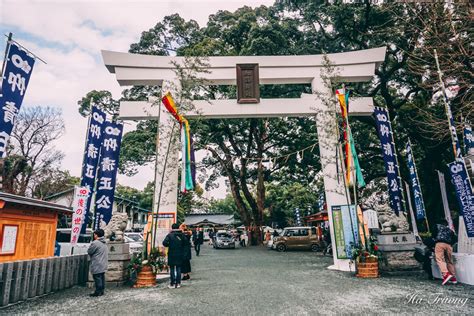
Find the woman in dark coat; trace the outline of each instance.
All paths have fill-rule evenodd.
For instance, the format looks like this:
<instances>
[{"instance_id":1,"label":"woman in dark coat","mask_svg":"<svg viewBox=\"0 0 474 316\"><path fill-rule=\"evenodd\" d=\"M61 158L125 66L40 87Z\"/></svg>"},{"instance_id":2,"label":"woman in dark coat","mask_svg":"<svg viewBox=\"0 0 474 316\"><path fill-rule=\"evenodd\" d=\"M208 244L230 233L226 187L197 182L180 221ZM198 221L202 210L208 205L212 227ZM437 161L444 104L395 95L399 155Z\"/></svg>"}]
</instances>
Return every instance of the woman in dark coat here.
<instances>
[{"instance_id":1,"label":"woman in dark coat","mask_svg":"<svg viewBox=\"0 0 474 316\"><path fill-rule=\"evenodd\" d=\"M190 279L191 265L190 261L192 256L191 251L192 246L191 243L191 231L187 231L187 226L183 223L180 227L180 228L184 234L185 238L184 254L183 258L183 262L181 271L183 275L181 280L188 280Z\"/></svg>"}]
</instances>

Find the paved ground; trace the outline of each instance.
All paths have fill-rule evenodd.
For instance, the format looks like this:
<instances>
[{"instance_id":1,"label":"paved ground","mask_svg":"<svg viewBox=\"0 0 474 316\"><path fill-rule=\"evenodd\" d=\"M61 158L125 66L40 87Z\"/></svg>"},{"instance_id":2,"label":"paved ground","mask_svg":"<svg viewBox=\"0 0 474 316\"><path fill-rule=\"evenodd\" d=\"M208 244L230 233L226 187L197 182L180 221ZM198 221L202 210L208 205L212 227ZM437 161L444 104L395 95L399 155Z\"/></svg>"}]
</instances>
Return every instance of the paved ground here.
<instances>
[{"instance_id":1,"label":"paved ground","mask_svg":"<svg viewBox=\"0 0 474 316\"><path fill-rule=\"evenodd\" d=\"M89 290L81 286L0 310L0 314L48 314L131 315L155 314L164 315L207 315L211 314L224 315L286 315L394 313L413 314L468 314L474 312L474 287L464 285L441 287L438 282L425 280L422 276L384 277L379 279L365 280L356 278L349 273L330 271L325 268L331 263L331 259L311 252L295 252L279 253L256 247L232 250L215 250L205 246L200 257L192 257L193 270L192 279L179 289L167 289L164 284L152 289L132 289L128 287L109 289L104 297L94 299L87 296Z\"/></svg>"}]
</instances>

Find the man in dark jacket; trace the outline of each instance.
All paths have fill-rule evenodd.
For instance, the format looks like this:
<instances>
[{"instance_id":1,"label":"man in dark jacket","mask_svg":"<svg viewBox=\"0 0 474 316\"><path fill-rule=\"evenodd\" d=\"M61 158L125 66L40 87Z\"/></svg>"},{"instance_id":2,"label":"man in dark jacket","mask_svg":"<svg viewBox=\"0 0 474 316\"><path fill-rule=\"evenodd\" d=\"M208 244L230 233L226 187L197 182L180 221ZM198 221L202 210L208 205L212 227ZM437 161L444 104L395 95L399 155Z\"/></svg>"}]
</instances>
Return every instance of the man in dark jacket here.
<instances>
[{"instance_id":1,"label":"man in dark jacket","mask_svg":"<svg viewBox=\"0 0 474 316\"><path fill-rule=\"evenodd\" d=\"M170 283L169 288L177 288L181 287L181 267L183 263L185 252L185 248L187 244L187 240L183 233L179 228L179 225L175 223L172 226L172 230L165 238L163 242L163 246L168 247L168 264L170 271Z\"/></svg>"},{"instance_id":2,"label":"man in dark jacket","mask_svg":"<svg viewBox=\"0 0 474 316\"><path fill-rule=\"evenodd\" d=\"M90 257L90 271L93 277L95 284L95 292L89 295L93 297L100 296L104 295L105 283L105 273L107 269L108 263L108 247L107 247L104 235L104 230L99 229L94 232L94 240L88 249L88 254Z\"/></svg>"},{"instance_id":3,"label":"man in dark jacket","mask_svg":"<svg viewBox=\"0 0 474 316\"><path fill-rule=\"evenodd\" d=\"M455 275L455 269L453 264L452 255L452 245L457 242L457 237L455 233L449 228L446 220L441 220L440 223L435 226L432 231L436 243L435 248L435 258L443 277L442 286L449 282L456 284L457 282Z\"/></svg>"},{"instance_id":4,"label":"man in dark jacket","mask_svg":"<svg viewBox=\"0 0 474 316\"><path fill-rule=\"evenodd\" d=\"M193 237L193 241L196 254L196 256L199 256L200 252L201 245L202 245L204 240L202 228L197 228L195 232L194 230Z\"/></svg>"}]
</instances>

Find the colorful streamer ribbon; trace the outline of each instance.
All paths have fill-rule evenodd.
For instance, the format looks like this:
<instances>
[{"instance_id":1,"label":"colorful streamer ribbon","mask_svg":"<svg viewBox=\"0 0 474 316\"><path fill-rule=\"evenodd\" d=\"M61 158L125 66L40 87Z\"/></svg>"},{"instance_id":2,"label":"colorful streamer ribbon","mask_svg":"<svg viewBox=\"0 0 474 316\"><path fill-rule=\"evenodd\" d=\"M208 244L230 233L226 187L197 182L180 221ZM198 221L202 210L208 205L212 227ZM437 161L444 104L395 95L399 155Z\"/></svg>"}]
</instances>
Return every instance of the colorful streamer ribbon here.
<instances>
[{"instance_id":1,"label":"colorful streamer ribbon","mask_svg":"<svg viewBox=\"0 0 474 316\"><path fill-rule=\"evenodd\" d=\"M192 139L190 131L189 123L187 119L179 113L175 103L169 91L164 97L163 95L162 101L166 108L175 119L180 123L181 131L182 157L181 182L181 191L186 192L194 189L195 179L195 163L194 150L192 144Z\"/></svg>"},{"instance_id":2,"label":"colorful streamer ribbon","mask_svg":"<svg viewBox=\"0 0 474 316\"><path fill-rule=\"evenodd\" d=\"M348 122L349 102L349 92L344 89L345 88L336 90L336 95L340 105L341 113L343 120L343 132L344 150L345 156L344 158L346 170L346 183L350 185L350 184L354 183L352 176L351 168L355 168L356 174L355 176L359 187L363 187L366 185L362 174L356 151L355 144L352 134L350 130Z\"/></svg>"}]
</instances>

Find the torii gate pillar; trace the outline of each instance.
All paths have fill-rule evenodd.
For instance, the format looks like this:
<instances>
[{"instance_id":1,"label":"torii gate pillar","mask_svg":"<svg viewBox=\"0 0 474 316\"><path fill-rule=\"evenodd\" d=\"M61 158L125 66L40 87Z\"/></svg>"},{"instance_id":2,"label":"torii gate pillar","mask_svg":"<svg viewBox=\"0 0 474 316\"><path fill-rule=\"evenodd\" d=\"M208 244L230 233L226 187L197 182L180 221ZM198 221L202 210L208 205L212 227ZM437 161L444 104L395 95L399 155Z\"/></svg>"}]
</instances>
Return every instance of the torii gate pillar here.
<instances>
[{"instance_id":1,"label":"torii gate pillar","mask_svg":"<svg viewBox=\"0 0 474 316\"><path fill-rule=\"evenodd\" d=\"M305 55L303 56L245 56L209 57L207 71L201 78L213 85L236 85L236 64L259 64L260 84L299 84L303 83L312 85L313 94L303 94L301 98L289 99L261 99L259 104L240 104L235 100L194 101L194 111L185 114L187 118L240 118L306 116L311 116L316 118L320 155L324 180L326 202L328 209L334 264L328 268L345 271L350 271L349 259L337 259L331 206L347 204L343 176L337 173L336 158L337 139L335 109L331 108L330 102L323 102L322 96L329 98L333 97L323 78L320 73L324 68L324 55ZM176 81L175 64L186 66L182 57L157 56L142 55L102 51L104 62L109 71L115 74L120 85L162 85L164 81ZM362 82L371 80L378 65L384 61L386 47L327 55L332 65L336 68L338 78L344 82ZM171 125L165 114L159 115L159 107L145 101L137 102L122 101L120 107L120 119L136 120L160 119L160 124L169 129ZM178 168L167 169L168 175L163 176L162 169L157 165L155 183L158 189L162 184L166 193L165 204L163 200L156 206L159 211L176 212ZM351 100L350 115L368 116L373 113L373 98L356 98ZM164 161L168 139L160 137L160 143L163 148L157 148L158 161ZM167 161L176 163L179 149L175 148L171 154L173 159Z\"/></svg>"}]
</instances>

